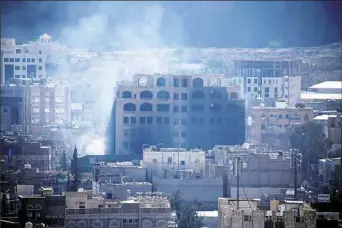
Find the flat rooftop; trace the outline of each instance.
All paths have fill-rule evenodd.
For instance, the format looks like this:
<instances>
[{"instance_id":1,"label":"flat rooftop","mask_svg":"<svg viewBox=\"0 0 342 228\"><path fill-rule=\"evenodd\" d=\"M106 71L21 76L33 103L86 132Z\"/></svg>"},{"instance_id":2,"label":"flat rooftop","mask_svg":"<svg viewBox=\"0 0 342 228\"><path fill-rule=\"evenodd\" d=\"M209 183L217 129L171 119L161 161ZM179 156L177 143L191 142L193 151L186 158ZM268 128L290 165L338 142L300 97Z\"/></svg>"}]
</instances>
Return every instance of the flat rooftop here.
<instances>
[{"instance_id":1,"label":"flat rooftop","mask_svg":"<svg viewBox=\"0 0 342 228\"><path fill-rule=\"evenodd\" d=\"M324 81L326 82L319 83L314 85L308 88L311 89L342 89L342 81Z\"/></svg>"}]
</instances>

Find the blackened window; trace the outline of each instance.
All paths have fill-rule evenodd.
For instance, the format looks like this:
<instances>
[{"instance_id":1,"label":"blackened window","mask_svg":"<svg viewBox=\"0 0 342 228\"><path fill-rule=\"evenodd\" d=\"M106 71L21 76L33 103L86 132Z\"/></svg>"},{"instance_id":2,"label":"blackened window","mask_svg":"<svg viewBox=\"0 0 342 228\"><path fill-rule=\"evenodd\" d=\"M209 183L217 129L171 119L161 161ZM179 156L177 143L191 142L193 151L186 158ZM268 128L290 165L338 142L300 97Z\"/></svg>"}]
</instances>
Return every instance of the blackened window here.
<instances>
[{"instance_id":1,"label":"blackened window","mask_svg":"<svg viewBox=\"0 0 342 228\"><path fill-rule=\"evenodd\" d=\"M21 49L16 49L16 54L20 54L21 53Z\"/></svg>"},{"instance_id":2,"label":"blackened window","mask_svg":"<svg viewBox=\"0 0 342 228\"><path fill-rule=\"evenodd\" d=\"M15 66L15 70L20 70L20 66Z\"/></svg>"}]
</instances>

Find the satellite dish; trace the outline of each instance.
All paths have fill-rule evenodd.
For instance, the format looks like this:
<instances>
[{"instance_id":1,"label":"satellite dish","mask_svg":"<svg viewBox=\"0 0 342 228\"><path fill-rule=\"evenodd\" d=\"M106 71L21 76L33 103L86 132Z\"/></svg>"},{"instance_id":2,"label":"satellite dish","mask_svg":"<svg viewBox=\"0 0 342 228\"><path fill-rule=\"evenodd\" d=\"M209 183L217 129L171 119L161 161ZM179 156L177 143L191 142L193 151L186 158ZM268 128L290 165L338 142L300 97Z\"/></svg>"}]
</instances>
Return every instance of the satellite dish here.
<instances>
[{"instance_id":1,"label":"satellite dish","mask_svg":"<svg viewBox=\"0 0 342 228\"><path fill-rule=\"evenodd\" d=\"M247 163L245 162L243 162L242 167L243 169L247 168Z\"/></svg>"}]
</instances>

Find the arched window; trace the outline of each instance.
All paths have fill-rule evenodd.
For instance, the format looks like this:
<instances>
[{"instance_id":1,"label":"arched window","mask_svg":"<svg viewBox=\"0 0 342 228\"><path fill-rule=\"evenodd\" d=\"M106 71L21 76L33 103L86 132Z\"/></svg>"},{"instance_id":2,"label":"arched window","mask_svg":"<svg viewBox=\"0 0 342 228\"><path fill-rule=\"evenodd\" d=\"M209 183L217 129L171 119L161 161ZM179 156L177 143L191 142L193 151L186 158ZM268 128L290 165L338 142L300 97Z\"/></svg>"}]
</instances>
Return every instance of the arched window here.
<instances>
[{"instance_id":1,"label":"arched window","mask_svg":"<svg viewBox=\"0 0 342 228\"><path fill-rule=\"evenodd\" d=\"M129 103L125 104L123 108L125 112L129 112L136 111L136 105L132 103Z\"/></svg>"},{"instance_id":2,"label":"arched window","mask_svg":"<svg viewBox=\"0 0 342 228\"><path fill-rule=\"evenodd\" d=\"M168 157L168 164L172 164L172 158L170 157Z\"/></svg>"},{"instance_id":3,"label":"arched window","mask_svg":"<svg viewBox=\"0 0 342 228\"><path fill-rule=\"evenodd\" d=\"M144 103L140 105L140 111L152 111L152 104L146 103Z\"/></svg>"},{"instance_id":4,"label":"arched window","mask_svg":"<svg viewBox=\"0 0 342 228\"><path fill-rule=\"evenodd\" d=\"M132 93L129 91L124 91L122 94L122 98L132 98Z\"/></svg>"},{"instance_id":5,"label":"arched window","mask_svg":"<svg viewBox=\"0 0 342 228\"><path fill-rule=\"evenodd\" d=\"M193 78L192 84L194 85L191 85L195 88L202 88L204 85L203 79L199 78L195 78L194 80Z\"/></svg>"},{"instance_id":6,"label":"arched window","mask_svg":"<svg viewBox=\"0 0 342 228\"><path fill-rule=\"evenodd\" d=\"M162 77L161 77L157 79L157 86L163 87L161 86L166 86L166 79Z\"/></svg>"},{"instance_id":7,"label":"arched window","mask_svg":"<svg viewBox=\"0 0 342 228\"><path fill-rule=\"evenodd\" d=\"M213 99L221 99L222 97L221 93L217 91L214 91L210 92L210 98Z\"/></svg>"},{"instance_id":8,"label":"arched window","mask_svg":"<svg viewBox=\"0 0 342 228\"><path fill-rule=\"evenodd\" d=\"M230 92L230 99L233 100L237 100L238 98L238 94L236 92L232 92L231 94Z\"/></svg>"},{"instance_id":9,"label":"arched window","mask_svg":"<svg viewBox=\"0 0 342 228\"><path fill-rule=\"evenodd\" d=\"M160 99L169 99L169 92L165 91L159 91L157 94L157 98Z\"/></svg>"},{"instance_id":10,"label":"arched window","mask_svg":"<svg viewBox=\"0 0 342 228\"><path fill-rule=\"evenodd\" d=\"M27 210L33 210L34 209L32 205L27 205Z\"/></svg>"},{"instance_id":11,"label":"arched window","mask_svg":"<svg viewBox=\"0 0 342 228\"><path fill-rule=\"evenodd\" d=\"M153 93L150 91L145 91L147 90L143 91L140 93L140 98L143 99L152 99L153 97Z\"/></svg>"},{"instance_id":12,"label":"arched window","mask_svg":"<svg viewBox=\"0 0 342 228\"><path fill-rule=\"evenodd\" d=\"M37 205L39 204L35 205L35 209L37 210L41 210L41 205Z\"/></svg>"},{"instance_id":13,"label":"arched window","mask_svg":"<svg viewBox=\"0 0 342 228\"><path fill-rule=\"evenodd\" d=\"M203 92L199 91L196 91L192 93L192 98L195 99L204 99L205 98L205 94Z\"/></svg>"},{"instance_id":14,"label":"arched window","mask_svg":"<svg viewBox=\"0 0 342 228\"><path fill-rule=\"evenodd\" d=\"M157 163L157 159L154 158L152 161L153 163Z\"/></svg>"},{"instance_id":15,"label":"arched window","mask_svg":"<svg viewBox=\"0 0 342 228\"><path fill-rule=\"evenodd\" d=\"M222 106L219 104L211 104L210 107L210 111L213 112L220 112L222 110Z\"/></svg>"}]
</instances>

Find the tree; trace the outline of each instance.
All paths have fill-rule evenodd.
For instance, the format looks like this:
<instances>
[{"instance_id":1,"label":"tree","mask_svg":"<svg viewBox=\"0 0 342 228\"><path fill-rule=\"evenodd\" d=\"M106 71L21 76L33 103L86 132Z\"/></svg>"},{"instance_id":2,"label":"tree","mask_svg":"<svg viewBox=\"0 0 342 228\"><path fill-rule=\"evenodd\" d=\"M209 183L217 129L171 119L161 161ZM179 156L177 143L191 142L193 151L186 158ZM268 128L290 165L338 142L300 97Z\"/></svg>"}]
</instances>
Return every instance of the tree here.
<instances>
[{"instance_id":1,"label":"tree","mask_svg":"<svg viewBox=\"0 0 342 228\"><path fill-rule=\"evenodd\" d=\"M171 206L171 209L175 211L176 212L177 220L177 224L179 228L199 228L203 227L203 221L201 217L198 217L196 212L200 204L196 199L193 203L186 203L182 198L181 192L178 190L171 198L170 202Z\"/></svg>"},{"instance_id":2,"label":"tree","mask_svg":"<svg viewBox=\"0 0 342 228\"><path fill-rule=\"evenodd\" d=\"M298 126L294 126L294 127L290 133L290 144L293 149L298 149L302 154L302 162L304 165L304 167L310 167L310 164L317 164L319 158L326 157L327 151L331 148L332 144L330 140L326 138L325 134L323 133L323 129L321 125L311 121L305 123ZM309 170L304 169L304 173L307 174Z\"/></svg>"}]
</instances>

